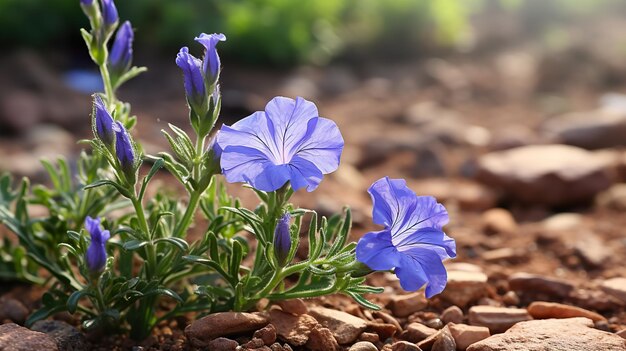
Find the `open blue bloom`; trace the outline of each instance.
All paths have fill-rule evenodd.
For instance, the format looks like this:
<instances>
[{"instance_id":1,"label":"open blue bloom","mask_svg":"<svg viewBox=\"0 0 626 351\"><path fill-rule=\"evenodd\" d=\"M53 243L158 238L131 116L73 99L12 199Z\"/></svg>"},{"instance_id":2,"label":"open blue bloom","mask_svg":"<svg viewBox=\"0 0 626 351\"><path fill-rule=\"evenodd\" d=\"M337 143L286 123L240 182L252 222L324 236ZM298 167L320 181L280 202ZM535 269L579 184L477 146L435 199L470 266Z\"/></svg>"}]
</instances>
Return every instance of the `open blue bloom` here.
<instances>
[{"instance_id":1,"label":"open blue bloom","mask_svg":"<svg viewBox=\"0 0 626 351\"><path fill-rule=\"evenodd\" d=\"M94 104L93 121L95 133L97 138L98 138L109 148L113 146L115 136L114 131L115 127L114 126L115 122L111 115L105 107L101 97L94 93Z\"/></svg>"},{"instance_id":2,"label":"open blue bloom","mask_svg":"<svg viewBox=\"0 0 626 351\"><path fill-rule=\"evenodd\" d=\"M220 33L208 34L202 33L200 36L195 38L195 40L205 46L206 50L203 65L203 69L206 81L208 86L215 84L219 77L220 65L220 59L216 49L217 42L226 41L226 36Z\"/></svg>"},{"instance_id":3,"label":"open blue bloom","mask_svg":"<svg viewBox=\"0 0 626 351\"><path fill-rule=\"evenodd\" d=\"M394 270L400 281L402 288L408 291L416 291L426 283L426 296L430 297L443 291L447 282L447 274L442 260L456 257L456 242L443 232L442 228L448 221L448 214L444 206L438 203L433 196L418 196L407 187L404 180L385 177L375 182L368 190L373 200L373 222L384 226L385 230L367 233L359 241L356 248L356 259L374 270Z\"/></svg>"},{"instance_id":4,"label":"open blue bloom","mask_svg":"<svg viewBox=\"0 0 626 351\"><path fill-rule=\"evenodd\" d=\"M85 226L91 237L91 242L86 252L85 259L89 272L96 273L102 272L106 264L107 255L105 246L107 241L110 237L110 232L107 230L103 230L100 226L100 219L87 216L85 220Z\"/></svg>"},{"instance_id":5,"label":"open blue bloom","mask_svg":"<svg viewBox=\"0 0 626 351\"><path fill-rule=\"evenodd\" d=\"M110 72L114 77L118 78L124 74L131 66L133 50L132 46L134 35L132 27L129 21L125 21L118 30L113 44L111 52L108 58Z\"/></svg>"},{"instance_id":6,"label":"open blue bloom","mask_svg":"<svg viewBox=\"0 0 626 351\"><path fill-rule=\"evenodd\" d=\"M275 229L273 241L274 251L276 257L280 266L283 267L288 263L287 261L291 247L290 223L291 217L289 213L285 213L284 215L280 217Z\"/></svg>"},{"instance_id":7,"label":"open blue bloom","mask_svg":"<svg viewBox=\"0 0 626 351\"><path fill-rule=\"evenodd\" d=\"M134 148L129 135L127 131L121 122L117 121L115 127L114 125L114 130L116 134L116 155L119 162L122 168L127 175L131 175L135 173L135 153Z\"/></svg>"},{"instance_id":8,"label":"open blue bloom","mask_svg":"<svg viewBox=\"0 0 626 351\"><path fill-rule=\"evenodd\" d=\"M207 105L207 96L205 84L202 73L202 62L198 59L189 53L188 47L182 47L177 55L176 62L177 66L181 68L183 72L185 90L188 102L191 108L199 114L205 110Z\"/></svg>"},{"instance_id":9,"label":"open blue bloom","mask_svg":"<svg viewBox=\"0 0 626 351\"><path fill-rule=\"evenodd\" d=\"M320 117L315 104L299 97L295 100L283 97L276 97L267 104L264 111L258 111L230 126L222 126L217 142L223 151L220 160L223 172L228 182L246 182L256 189L264 191L273 191L279 189L289 180L294 191L306 186L309 192L317 188L324 175L335 171L338 167L344 142L339 129L333 121Z\"/></svg>"},{"instance_id":10,"label":"open blue bloom","mask_svg":"<svg viewBox=\"0 0 626 351\"><path fill-rule=\"evenodd\" d=\"M101 0L102 8L102 14L103 20L106 26L110 27L116 23L119 19L117 10L115 4L113 0Z\"/></svg>"}]
</instances>

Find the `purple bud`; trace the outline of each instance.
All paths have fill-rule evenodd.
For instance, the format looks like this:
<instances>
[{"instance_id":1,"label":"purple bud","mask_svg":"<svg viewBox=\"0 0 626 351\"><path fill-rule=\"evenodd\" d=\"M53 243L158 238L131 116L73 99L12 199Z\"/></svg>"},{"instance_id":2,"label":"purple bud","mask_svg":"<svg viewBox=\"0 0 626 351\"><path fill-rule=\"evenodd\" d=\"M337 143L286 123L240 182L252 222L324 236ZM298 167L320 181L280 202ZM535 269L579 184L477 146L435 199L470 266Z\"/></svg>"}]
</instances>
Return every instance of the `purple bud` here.
<instances>
[{"instance_id":1,"label":"purple bud","mask_svg":"<svg viewBox=\"0 0 626 351\"><path fill-rule=\"evenodd\" d=\"M85 226L91 237L91 242L85 255L85 261L90 272L95 273L99 273L103 271L105 267L107 258L106 247L105 248L106 242L110 237L110 232L107 230L102 230L100 226L100 219L87 216L85 220Z\"/></svg>"},{"instance_id":2,"label":"purple bud","mask_svg":"<svg viewBox=\"0 0 626 351\"><path fill-rule=\"evenodd\" d=\"M220 33L208 34L203 33L194 39L203 45L204 45L206 50L204 58L203 69L207 85L210 86L216 83L219 77L220 67L220 59L216 49L216 46L219 41L226 41L226 36Z\"/></svg>"},{"instance_id":3,"label":"purple bud","mask_svg":"<svg viewBox=\"0 0 626 351\"><path fill-rule=\"evenodd\" d=\"M176 62L177 66L182 69L184 78L184 85L187 98L191 108L199 115L205 111L207 105L205 100L207 100L205 84L203 78L201 68L201 61L189 53L187 47L182 47L177 55Z\"/></svg>"},{"instance_id":4,"label":"purple bud","mask_svg":"<svg viewBox=\"0 0 626 351\"><path fill-rule=\"evenodd\" d=\"M124 172L127 176L131 176L135 174L135 152L129 135L127 131L121 122L117 121L114 130L116 134L116 155L119 162Z\"/></svg>"},{"instance_id":5,"label":"purple bud","mask_svg":"<svg viewBox=\"0 0 626 351\"><path fill-rule=\"evenodd\" d=\"M108 58L110 72L114 77L118 78L124 74L131 66L133 50L132 47L134 36L132 27L129 21L125 21L122 26L118 30L112 48L111 52Z\"/></svg>"},{"instance_id":6,"label":"purple bud","mask_svg":"<svg viewBox=\"0 0 626 351\"><path fill-rule=\"evenodd\" d=\"M103 102L101 97L94 93L94 109L92 122L94 125L95 136L99 139L108 147L112 147L115 135L114 134L114 124L115 122L110 113L106 109Z\"/></svg>"},{"instance_id":7,"label":"purple bud","mask_svg":"<svg viewBox=\"0 0 626 351\"><path fill-rule=\"evenodd\" d=\"M285 267L288 263L287 261L291 248L290 221L291 217L289 213L285 213L279 220L276 226L274 234L274 252L278 262L281 267Z\"/></svg>"},{"instance_id":8,"label":"purple bud","mask_svg":"<svg viewBox=\"0 0 626 351\"><path fill-rule=\"evenodd\" d=\"M102 8L102 14L105 25L109 26L109 27L115 24L118 20L118 13L115 4L113 0L101 0Z\"/></svg>"},{"instance_id":9,"label":"purple bud","mask_svg":"<svg viewBox=\"0 0 626 351\"><path fill-rule=\"evenodd\" d=\"M88 6L92 5L94 0L80 0L80 3L83 5Z\"/></svg>"}]
</instances>

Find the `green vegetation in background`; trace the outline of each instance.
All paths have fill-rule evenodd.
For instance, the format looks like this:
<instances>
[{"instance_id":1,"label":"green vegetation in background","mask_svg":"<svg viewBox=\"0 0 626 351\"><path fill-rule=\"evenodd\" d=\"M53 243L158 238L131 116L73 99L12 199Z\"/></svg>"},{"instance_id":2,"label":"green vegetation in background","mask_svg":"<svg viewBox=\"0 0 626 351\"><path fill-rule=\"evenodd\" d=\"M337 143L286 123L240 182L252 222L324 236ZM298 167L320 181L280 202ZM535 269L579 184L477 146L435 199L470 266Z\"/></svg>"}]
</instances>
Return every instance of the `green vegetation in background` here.
<instances>
[{"instance_id":1,"label":"green vegetation in background","mask_svg":"<svg viewBox=\"0 0 626 351\"><path fill-rule=\"evenodd\" d=\"M545 7L559 19L599 11L606 5L620 4L621 0L527 0L335 0L179 0L175 1L157 0L133 0L129 1L117 1L119 9L133 18L133 25L143 34L137 36L137 46L143 50L151 49L153 53L174 55L182 45L192 46L193 37L202 32L222 32L227 34L229 43L224 48L224 57L231 60L255 64L290 64L306 62L322 64L339 55L408 55L420 52L425 48L455 46L470 33L469 17L487 6L500 6L508 11L515 11L525 15L535 13L537 8ZM77 0L40 1L36 0L0 0L0 32L12 34L0 37L2 48L31 47L43 50L53 47L71 48L83 46L75 27L87 25Z\"/></svg>"}]
</instances>

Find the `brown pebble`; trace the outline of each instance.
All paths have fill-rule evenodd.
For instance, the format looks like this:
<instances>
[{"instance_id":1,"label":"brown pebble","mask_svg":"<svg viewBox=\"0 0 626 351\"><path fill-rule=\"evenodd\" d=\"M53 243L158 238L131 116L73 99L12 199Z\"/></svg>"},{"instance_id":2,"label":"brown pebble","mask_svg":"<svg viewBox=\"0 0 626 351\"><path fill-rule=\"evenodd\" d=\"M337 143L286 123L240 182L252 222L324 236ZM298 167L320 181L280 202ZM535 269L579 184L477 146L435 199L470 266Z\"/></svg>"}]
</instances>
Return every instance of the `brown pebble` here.
<instances>
[{"instance_id":1,"label":"brown pebble","mask_svg":"<svg viewBox=\"0 0 626 351\"><path fill-rule=\"evenodd\" d=\"M525 309L521 309L486 306L472 306L469 311L469 321L471 325L485 326L493 333L501 333L517 323L523 321L531 320L532 318Z\"/></svg>"},{"instance_id":2,"label":"brown pebble","mask_svg":"<svg viewBox=\"0 0 626 351\"><path fill-rule=\"evenodd\" d=\"M272 324L268 324L268 325L258 330L253 334L253 338L258 338L262 340L263 340L264 344L268 346L272 345L276 340L277 336L276 328Z\"/></svg>"},{"instance_id":3,"label":"brown pebble","mask_svg":"<svg viewBox=\"0 0 626 351\"><path fill-rule=\"evenodd\" d=\"M451 334L451 333L448 327L444 327L439 334L438 338L435 341L432 347L431 351L456 351L457 346L455 341Z\"/></svg>"},{"instance_id":4,"label":"brown pebble","mask_svg":"<svg viewBox=\"0 0 626 351\"><path fill-rule=\"evenodd\" d=\"M275 343L270 346L270 350L273 351L293 351L290 345L288 344L281 345L280 343Z\"/></svg>"},{"instance_id":5,"label":"brown pebble","mask_svg":"<svg viewBox=\"0 0 626 351\"><path fill-rule=\"evenodd\" d=\"M510 276L508 282L511 290L532 293L534 294L539 293L543 293L562 298L567 297L574 288L574 286L568 281L561 279L539 275L520 272L521 273L516 273Z\"/></svg>"},{"instance_id":6,"label":"brown pebble","mask_svg":"<svg viewBox=\"0 0 626 351\"><path fill-rule=\"evenodd\" d=\"M28 308L23 305L22 302L12 298L2 298L0 301L0 320L5 320L7 319L18 324L23 324L28 316L29 314Z\"/></svg>"},{"instance_id":7,"label":"brown pebble","mask_svg":"<svg viewBox=\"0 0 626 351\"><path fill-rule=\"evenodd\" d=\"M364 341L360 341L351 346L348 351L378 351L378 349L372 342Z\"/></svg>"},{"instance_id":8,"label":"brown pebble","mask_svg":"<svg viewBox=\"0 0 626 351\"><path fill-rule=\"evenodd\" d=\"M416 343L421 341L438 332L437 330L420 323L412 323L407 326L405 331L401 334L400 338L409 342Z\"/></svg>"},{"instance_id":9,"label":"brown pebble","mask_svg":"<svg viewBox=\"0 0 626 351\"><path fill-rule=\"evenodd\" d=\"M463 311L457 306L454 305L449 307L443 311L440 318L444 324L453 323L462 323L464 318Z\"/></svg>"},{"instance_id":10,"label":"brown pebble","mask_svg":"<svg viewBox=\"0 0 626 351\"><path fill-rule=\"evenodd\" d=\"M286 300L276 301L275 304L281 307L283 311L296 315L308 314L308 309L305 303L300 299L290 299Z\"/></svg>"},{"instance_id":11,"label":"brown pebble","mask_svg":"<svg viewBox=\"0 0 626 351\"><path fill-rule=\"evenodd\" d=\"M271 322L275 327L277 335L281 337L285 341L295 346L299 346L303 345L307 342L312 329L318 324L317 320L311 316L306 314L297 316L277 309L270 311L270 318Z\"/></svg>"},{"instance_id":12,"label":"brown pebble","mask_svg":"<svg viewBox=\"0 0 626 351\"><path fill-rule=\"evenodd\" d=\"M482 216L483 226L485 233L490 234L510 234L515 233L518 229L518 225L511 213L508 210L500 208L494 208L488 210L484 212Z\"/></svg>"},{"instance_id":13,"label":"brown pebble","mask_svg":"<svg viewBox=\"0 0 626 351\"><path fill-rule=\"evenodd\" d=\"M397 341L399 342L395 342L391 347L391 351L421 351L421 349L416 345L407 341Z\"/></svg>"},{"instance_id":14,"label":"brown pebble","mask_svg":"<svg viewBox=\"0 0 626 351\"><path fill-rule=\"evenodd\" d=\"M428 303L423 293L421 292L416 292L410 294L393 296L391 302L391 310L394 316L401 317L406 317L414 313L422 310L426 307Z\"/></svg>"},{"instance_id":15,"label":"brown pebble","mask_svg":"<svg viewBox=\"0 0 626 351\"><path fill-rule=\"evenodd\" d=\"M327 328L322 327L321 325L317 325L311 332L308 340L306 344L307 349L314 351L334 351L339 350L339 345L332 332Z\"/></svg>"},{"instance_id":16,"label":"brown pebble","mask_svg":"<svg viewBox=\"0 0 626 351\"><path fill-rule=\"evenodd\" d=\"M464 324L449 324L448 327L455 341L458 350L464 350L472 344L487 338L490 336L490 332L487 327L477 326L472 326Z\"/></svg>"},{"instance_id":17,"label":"brown pebble","mask_svg":"<svg viewBox=\"0 0 626 351\"><path fill-rule=\"evenodd\" d=\"M529 314L536 319L560 318L585 317L590 319L593 321L601 321L607 319L597 313L574 306L557 303L537 301L530 304L527 309Z\"/></svg>"},{"instance_id":18,"label":"brown pebble","mask_svg":"<svg viewBox=\"0 0 626 351\"><path fill-rule=\"evenodd\" d=\"M376 333L381 340L385 340L395 335L398 330L396 326L392 324L382 323L371 322L367 322L367 326L366 331Z\"/></svg>"},{"instance_id":19,"label":"brown pebble","mask_svg":"<svg viewBox=\"0 0 626 351\"><path fill-rule=\"evenodd\" d=\"M360 335L359 340L368 342L372 343L376 343L380 341L380 339L379 335L375 333L364 332Z\"/></svg>"},{"instance_id":20,"label":"brown pebble","mask_svg":"<svg viewBox=\"0 0 626 351\"><path fill-rule=\"evenodd\" d=\"M247 349L256 349L265 346L265 344L263 340L259 338L253 338L253 339L244 344L243 347Z\"/></svg>"},{"instance_id":21,"label":"brown pebble","mask_svg":"<svg viewBox=\"0 0 626 351\"><path fill-rule=\"evenodd\" d=\"M313 307L309 309L309 313L320 323L325 327L331 330L335 338L339 344L348 344L354 342L358 337L367 327L367 323L362 319L341 311L320 307Z\"/></svg>"},{"instance_id":22,"label":"brown pebble","mask_svg":"<svg viewBox=\"0 0 626 351\"><path fill-rule=\"evenodd\" d=\"M197 347L204 347L207 342L218 337L236 334L256 330L263 327L269 323L268 319L264 315L256 313L226 312L217 313L211 314L195 321L185 328L185 334L192 344Z\"/></svg>"},{"instance_id":23,"label":"brown pebble","mask_svg":"<svg viewBox=\"0 0 626 351\"><path fill-rule=\"evenodd\" d=\"M518 295L513 291L508 291L502 296L502 300L506 305L513 306L517 306L520 304L520 300Z\"/></svg>"},{"instance_id":24,"label":"brown pebble","mask_svg":"<svg viewBox=\"0 0 626 351\"><path fill-rule=\"evenodd\" d=\"M221 337L215 339L208 342L208 347L210 350L219 351L232 351L236 350L239 345L236 341L227 338Z\"/></svg>"}]
</instances>

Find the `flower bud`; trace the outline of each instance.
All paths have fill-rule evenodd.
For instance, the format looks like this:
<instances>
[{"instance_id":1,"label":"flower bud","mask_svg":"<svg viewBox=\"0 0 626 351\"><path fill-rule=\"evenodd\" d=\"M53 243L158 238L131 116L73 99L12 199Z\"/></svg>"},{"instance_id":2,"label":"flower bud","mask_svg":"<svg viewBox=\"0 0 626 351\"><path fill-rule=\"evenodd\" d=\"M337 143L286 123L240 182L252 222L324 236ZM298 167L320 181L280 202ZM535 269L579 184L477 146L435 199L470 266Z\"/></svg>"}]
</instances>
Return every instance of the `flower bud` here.
<instances>
[{"instance_id":1,"label":"flower bud","mask_svg":"<svg viewBox=\"0 0 626 351\"><path fill-rule=\"evenodd\" d=\"M90 272L94 274L102 272L106 265L107 256L106 249L106 242L110 237L110 232L107 230L102 230L100 226L100 219L87 216L85 220L85 226L91 237L91 242L85 254L85 261Z\"/></svg>"},{"instance_id":2,"label":"flower bud","mask_svg":"<svg viewBox=\"0 0 626 351\"><path fill-rule=\"evenodd\" d=\"M109 69L113 81L116 81L131 68L132 56L133 52L132 45L134 37L132 26L129 21L126 21L118 30L113 44L111 52L108 58Z\"/></svg>"},{"instance_id":3,"label":"flower bud","mask_svg":"<svg viewBox=\"0 0 626 351\"><path fill-rule=\"evenodd\" d=\"M201 61L190 54L187 47L182 47L177 55L176 62L177 66L181 68L183 72L185 92L190 108L199 116L203 116L206 112L208 106L206 89L201 69Z\"/></svg>"},{"instance_id":4,"label":"flower bud","mask_svg":"<svg viewBox=\"0 0 626 351\"><path fill-rule=\"evenodd\" d=\"M121 167L129 182L134 183L136 175L136 157L133 144L127 131L121 122L117 121L114 130L116 134L116 155Z\"/></svg>"},{"instance_id":5,"label":"flower bud","mask_svg":"<svg viewBox=\"0 0 626 351\"><path fill-rule=\"evenodd\" d=\"M289 213L285 213L279 220L276 226L274 234L274 253L279 265L282 267L286 266L290 262L287 262L291 247L290 222L291 217Z\"/></svg>"},{"instance_id":6,"label":"flower bud","mask_svg":"<svg viewBox=\"0 0 626 351\"><path fill-rule=\"evenodd\" d=\"M105 144L107 148L112 149L115 136L114 131L115 127L114 126L115 122L110 113L106 109L101 97L97 94L94 94L94 99L92 116L92 123L95 136Z\"/></svg>"},{"instance_id":7,"label":"flower bud","mask_svg":"<svg viewBox=\"0 0 626 351\"><path fill-rule=\"evenodd\" d=\"M207 34L203 33L194 39L202 44L206 50L203 63L203 71L207 86L210 87L216 83L219 77L220 67L220 59L216 49L216 46L219 41L225 41L227 37L223 34Z\"/></svg>"},{"instance_id":8,"label":"flower bud","mask_svg":"<svg viewBox=\"0 0 626 351\"><path fill-rule=\"evenodd\" d=\"M114 27L118 20L119 19L117 10L115 4L113 0L101 0L102 8L102 15L105 26L108 28Z\"/></svg>"},{"instance_id":9,"label":"flower bud","mask_svg":"<svg viewBox=\"0 0 626 351\"><path fill-rule=\"evenodd\" d=\"M80 0L81 5L89 6L93 4L94 0Z\"/></svg>"}]
</instances>

